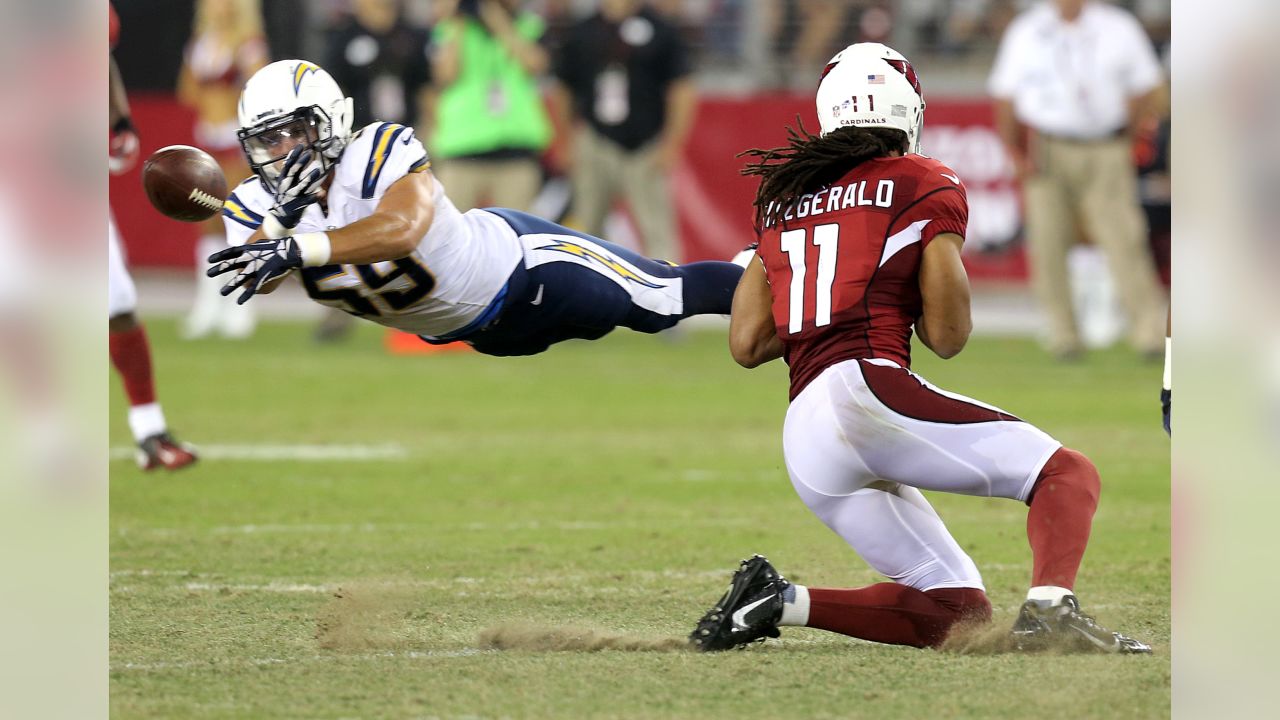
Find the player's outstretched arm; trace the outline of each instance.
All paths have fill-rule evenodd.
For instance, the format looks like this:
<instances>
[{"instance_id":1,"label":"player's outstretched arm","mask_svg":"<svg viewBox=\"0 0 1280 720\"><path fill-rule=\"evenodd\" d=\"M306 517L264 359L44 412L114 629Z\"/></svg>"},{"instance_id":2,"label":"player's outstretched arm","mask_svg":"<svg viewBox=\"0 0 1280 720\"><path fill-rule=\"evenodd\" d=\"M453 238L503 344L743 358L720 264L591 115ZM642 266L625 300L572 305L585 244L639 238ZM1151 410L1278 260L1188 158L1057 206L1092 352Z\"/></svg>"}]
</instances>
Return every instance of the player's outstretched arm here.
<instances>
[{"instance_id":1,"label":"player's outstretched arm","mask_svg":"<svg viewBox=\"0 0 1280 720\"><path fill-rule=\"evenodd\" d=\"M735 361L746 368L753 368L782 356L783 346L777 335L771 309L772 298L763 266L758 258L752 257L738 284L732 302L729 340L731 353Z\"/></svg>"},{"instance_id":2,"label":"player's outstretched arm","mask_svg":"<svg viewBox=\"0 0 1280 720\"><path fill-rule=\"evenodd\" d=\"M414 252L434 220L434 202L435 180L429 171L406 174L390 186L372 214L346 226L327 232L330 248L327 264L365 264L402 258Z\"/></svg>"},{"instance_id":3,"label":"player's outstretched arm","mask_svg":"<svg viewBox=\"0 0 1280 720\"><path fill-rule=\"evenodd\" d=\"M923 303L923 313L916 323L916 330L922 342L937 355L945 359L957 355L966 344L972 328L970 309L970 290L967 275L961 257L962 237L953 233L941 233L934 238L924 250L919 276L920 287Z\"/></svg>"},{"instance_id":4,"label":"player's outstretched arm","mask_svg":"<svg viewBox=\"0 0 1280 720\"><path fill-rule=\"evenodd\" d=\"M211 277L235 273L219 291L225 296L244 288L236 303L243 304L256 294L273 288L294 269L335 264L367 264L406 257L414 251L434 219L434 180L428 172L408 174L391 185L371 215L344 227L327 232L306 232L273 239L261 239L221 250L209 256L210 267L206 273ZM264 233L261 228L252 237L258 237Z\"/></svg>"}]
</instances>

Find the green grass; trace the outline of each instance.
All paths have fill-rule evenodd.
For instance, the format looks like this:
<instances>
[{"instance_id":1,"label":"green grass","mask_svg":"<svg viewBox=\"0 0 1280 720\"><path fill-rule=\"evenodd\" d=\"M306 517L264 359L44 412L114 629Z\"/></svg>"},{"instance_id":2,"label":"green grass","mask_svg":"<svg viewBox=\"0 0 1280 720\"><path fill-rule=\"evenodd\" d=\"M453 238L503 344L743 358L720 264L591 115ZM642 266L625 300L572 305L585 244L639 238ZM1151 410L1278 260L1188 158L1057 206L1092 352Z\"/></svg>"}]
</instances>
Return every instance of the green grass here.
<instances>
[{"instance_id":1,"label":"green grass","mask_svg":"<svg viewBox=\"0 0 1280 720\"><path fill-rule=\"evenodd\" d=\"M401 459L325 462L208 460L181 474L141 474L128 459L111 463L111 710L118 718L558 717L731 718L916 717L1164 717L1170 713L1168 440L1158 428L1158 370L1122 350L1096 354L1079 366L1053 366L1029 341L976 339L959 359L943 363L918 350L918 370L936 384L1004 407L1091 456L1104 474L1103 499L1077 591L1098 618L1156 645L1153 657L966 655L874 645L812 630L787 628L781 640L718 656L664 651L478 651L480 632L495 625L566 626L651 638L681 637L721 591L738 559L758 550L799 582L824 586L863 585L880 579L796 499L781 464L780 429L786 402L785 366L743 371L729 361L721 332L694 333L681 345L620 331L598 343L571 343L530 359L497 359L468 354L394 358L381 351L379 329L366 327L344 347L315 347L302 324L266 324L251 343L180 342L171 323L149 324L166 412L178 433L200 444L393 444L406 449ZM935 495L930 498L982 570L1000 623L1009 623L1030 575L1023 507L1016 502ZM112 446L129 445L119 385L112 379Z\"/></svg>"}]
</instances>

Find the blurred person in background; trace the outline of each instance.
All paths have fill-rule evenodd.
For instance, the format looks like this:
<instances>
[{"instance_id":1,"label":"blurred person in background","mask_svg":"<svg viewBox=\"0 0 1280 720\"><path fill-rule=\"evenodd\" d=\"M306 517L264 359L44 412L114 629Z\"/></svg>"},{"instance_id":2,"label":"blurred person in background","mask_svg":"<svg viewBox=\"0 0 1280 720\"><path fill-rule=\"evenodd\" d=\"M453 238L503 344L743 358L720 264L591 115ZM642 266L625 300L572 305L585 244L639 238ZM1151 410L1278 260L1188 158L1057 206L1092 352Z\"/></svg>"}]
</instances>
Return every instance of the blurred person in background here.
<instances>
[{"instance_id":1,"label":"blurred person in background","mask_svg":"<svg viewBox=\"0 0 1280 720\"><path fill-rule=\"evenodd\" d=\"M696 106L696 94L687 49L676 27L638 0L602 0L599 11L574 25L568 32L554 62L558 83L552 99L563 128L572 128L563 149L569 156L574 188L573 216L588 234L603 235L606 218L616 199L626 199L648 255L677 262L681 259L674 208L670 194L669 176L679 159L690 130Z\"/></svg>"},{"instance_id":2,"label":"blurred person in background","mask_svg":"<svg viewBox=\"0 0 1280 720\"><path fill-rule=\"evenodd\" d=\"M776 80L780 86L809 91L813 76L843 41L852 36L871 41L887 40L892 21L884 2L864 0L784 0L760 4L779 63Z\"/></svg>"},{"instance_id":3,"label":"blurred person in background","mask_svg":"<svg viewBox=\"0 0 1280 720\"><path fill-rule=\"evenodd\" d=\"M1157 122L1157 101L1163 74L1151 44L1137 20L1125 10L1094 0L1053 0L1040 3L1016 17L1005 32L988 84L995 101L996 124L1023 185L1028 248L1034 289L1047 316L1049 351L1063 361L1081 357L1084 347L1071 299L1067 255L1081 234L1102 249L1128 319L1131 344L1143 355L1158 360L1164 349L1159 317L1165 308L1148 239L1131 150L1134 132Z\"/></svg>"},{"instance_id":4,"label":"blurred person in background","mask_svg":"<svg viewBox=\"0 0 1280 720\"><path fill-rule=\"evenodd\" d=\"M439 92L434 125L429 142L436 164L432 169L450 189L450 195L459 208L465 210L487 204L527 211L541 186L542 176L539 158L551 139L552 130L538 86L538 77L547 71L551 60L539 43L545 28L541 17L523 10L521 0L442 0L433 34L432 72Z\"/></svg>"},{"instance_id":5,"label":"blurred person in background","mask_svg":"<svg viewBox=\"0 0 1280 720\"><path fill-rule=\"evenodd\" d=\"M430 93L429 32L406 21L402 0L353 0L349 13L342 14L326 36L326 65L339 85L347 89L354 102L355 126L362 127L378 119L414 127L423 132L430 113ZM337 310L329 310L316 328L315 339L320 342L335 342L346 338L354 328L354 317Z\"/></svg>"},{"instance_id":6,"label":"blurred person in background","mask_svg":"<svg viewBox=\"0 0 1280 720\"><path fill-rule=\"evenodd\" d=\"M137 301L136 289L125 264L121 241L113 218L109 218L108 285L109 353L112 364L122 379L129 406L128 422L138 448L137 462L145 471L160 468L175 470L194 463L197 458L193 448L176 440L169 432L164 414L156 394L151 355L145 329L135 314ZM125 173L136 163L140 145L131 120L130 109L121 77L113 57L109 57L109 171L114 174ZM110 7L110 47L115 48L119 33L119 23L113 7Z\"/></svg>"},{"instance_id":7,"label":"blurred person in background","mask_svg":"<svg viewBox=\"0 0 1280 720\"><path fill-rule=\"evenodd\" d=\"M240 88L249 77L269 61L268 49L263 32L259 0L199 0L196 5L194 29L186 48L178 84L178 100L195 110L196 118L194 134L196 145L210 153L218 162L231 187L250 174L237 139L237 102ZM225 246L225 236L220 215L203 222L203 233L197 245L197 279L194 305L184 322L182 332L186 339L195 339L217 334L227 338L244 339L252 334L256 324L254 310L235 305L219 295L217 282L209 279L200 270L200 259Z\"/></svg>"},{"instance_id":8,"label":"blurred person in background","mask_svg":"<svg viewBox=\"0 0 1280 720\"><path fill-rule=\"evenodd\" d=\"M347 89L354 101L355 125L361 127L377 119L411 126L423 131L421 121L428 118L430 70L428 58L429 33L426 29L412 26L406 21L401 0L352 0L350 14L343 14L326 35L326 67L341 86Z\"/></svg>"}]
</instances>

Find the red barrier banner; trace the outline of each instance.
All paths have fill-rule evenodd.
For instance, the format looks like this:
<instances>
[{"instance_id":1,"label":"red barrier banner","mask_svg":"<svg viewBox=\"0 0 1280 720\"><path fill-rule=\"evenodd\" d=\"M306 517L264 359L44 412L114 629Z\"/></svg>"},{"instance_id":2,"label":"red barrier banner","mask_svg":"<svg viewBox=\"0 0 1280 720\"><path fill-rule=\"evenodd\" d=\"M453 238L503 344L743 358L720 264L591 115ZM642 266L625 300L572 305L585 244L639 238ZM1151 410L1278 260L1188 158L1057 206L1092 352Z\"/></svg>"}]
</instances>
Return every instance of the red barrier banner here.
<instances>
[{"instance_id":1,"label":"red barrier banner","mask_svg":"<svg viewBox=\"0 0 1280 720\"><path fill-rule=\"evenodd\" d=\"M705 98L700 101L694 131L686 148L685 161L676 169L674 184L686 261L730 257L754 239L751 222L756 180L739 174L746 160L735 156L748 148L772 148L785 144L785 126L795 126L798 116L807 130L817 133L818 125L811 97L787 94L783 95L757 95L741 98ZM1027 273L1020 246L1013 246L1021 225L1019 198L1011 164L996 133L990 103L983 99L940 99L928 101L922 150L950 165L965 182L970 206L969 234L966 240L966 263L975 278L1024 279Z\"/></svg>"},{"instance_id":2,"label":"red barrier banner","mask_svg":"<svg viewBox=\"0 0 1280 720\"><path fill-rule=\"evenodd\" d=\"M130 266L194 267L196 242L201 226L172 220L153 209L146 198L141 182L141 168L146 158L162 147L177 144L193 145L194 112L179 104L171 95L130 94L130 107L133 121L138 131L141 145L140 161L129 173L110 177L109 187L111 208L124 242Z\"/></svg>"}]
</instances>

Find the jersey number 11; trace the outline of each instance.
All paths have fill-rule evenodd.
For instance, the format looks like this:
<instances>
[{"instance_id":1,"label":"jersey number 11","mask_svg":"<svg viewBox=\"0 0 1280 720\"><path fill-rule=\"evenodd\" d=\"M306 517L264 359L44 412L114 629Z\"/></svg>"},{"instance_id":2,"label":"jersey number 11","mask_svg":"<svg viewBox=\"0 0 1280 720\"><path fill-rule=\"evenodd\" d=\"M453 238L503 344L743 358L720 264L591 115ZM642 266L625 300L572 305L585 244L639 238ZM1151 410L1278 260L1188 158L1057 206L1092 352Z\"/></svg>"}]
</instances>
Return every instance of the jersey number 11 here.
<instances>
[{"instance_id":1,"label":"jersey number 11","mask_svg":"<svg viewBox=\"0 0 1280 720\"><path fill-rule=\"evenodd\" d=\"M839 224L833 223L813 227L813 243L818 249L818 260L816 273L814 327L824 327L832 322L832 294L835 277L839 229ZM792 275L789 290L789 301L788 330L792 335L803 331L805 287L808 269L806 265L807 229L796 229L783 232L780 236L780 248L788 257Z\"/></svg>"}]
</instances>

